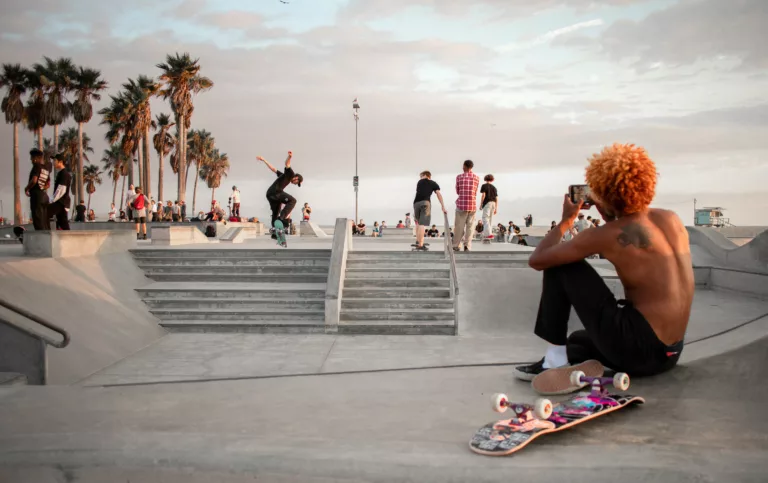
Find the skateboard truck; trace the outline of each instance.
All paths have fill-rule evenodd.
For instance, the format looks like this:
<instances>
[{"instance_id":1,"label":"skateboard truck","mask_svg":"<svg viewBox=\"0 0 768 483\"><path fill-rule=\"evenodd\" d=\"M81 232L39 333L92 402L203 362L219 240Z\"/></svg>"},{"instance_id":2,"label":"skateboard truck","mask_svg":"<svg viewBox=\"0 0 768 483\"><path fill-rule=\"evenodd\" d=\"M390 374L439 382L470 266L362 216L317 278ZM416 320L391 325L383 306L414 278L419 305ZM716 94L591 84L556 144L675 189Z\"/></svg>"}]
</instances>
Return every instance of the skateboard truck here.
<instances>
[{"instance_id":1,"label":"skateboard truck","mask_svg":"<svg viewBox=\"0 0 768 483\"><path fill-rule=\"evenodd\" d=\"M620 391L626 391L630 385L630 379L628 374L621 372L617 373L612 377L587 377L583 371L574 371L570 376L570 381L572 385L582 387L585 385L591 385L592 391L590 395L594 397L604 397L608 395L607 386L611 384Z\"/></svg>"},{"instance_id":2,"label":"skateboard truck","mask_svg":"<svg viewBox=\"0 0 768 483\"><path fill-rule=\"evenodd\" d=\"M505 394L500 393L493 395L492 402L492 409L497 412L502 413L510 409L515 413L517 419L522 423L536 419L547 419L551 416L553 409L553 403L548 399L542 398L536 400L534 405L515 403L510 402L508 398Z\"/></svg>"}]
</instances>

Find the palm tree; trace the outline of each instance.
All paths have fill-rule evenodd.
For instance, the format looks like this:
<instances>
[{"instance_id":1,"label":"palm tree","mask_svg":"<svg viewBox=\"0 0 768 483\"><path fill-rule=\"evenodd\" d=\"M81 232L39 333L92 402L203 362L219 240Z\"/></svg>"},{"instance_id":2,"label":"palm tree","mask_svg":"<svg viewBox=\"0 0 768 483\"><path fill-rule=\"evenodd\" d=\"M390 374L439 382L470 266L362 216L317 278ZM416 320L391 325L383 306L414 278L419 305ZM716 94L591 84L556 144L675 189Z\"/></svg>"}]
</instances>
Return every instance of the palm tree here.
<instances>
[{"instance_id":1,"label":"palm tree","mask_svg":"<svg viewBox=\"0 0 768 483\"><path fill-rule=\"evenodd\" d=\"M96 184L102 184L102 180L100 175L103 174L96 165L90 164L84 167L83 178L88 196L87 210L90 211L90 206L91 196L96 190Z\"/></svg>"},{"instance_id":2,"label":"palm tree","mask_svg":"<svg viewBox=\"0 0 768 483\"><path fill-rule=\"evenodd\" d=\"M201 167L209 163L211 159L215 145L215 141L210 132L203 130L190 130L187 135L188 141L188 164L195 163L196 167L195 182L193 192L192 212L195 213L196 207L196 195L198 180L200 177L200 171Z\"/></svg>"},{"instance_id":3,"label":"palm tree","mask_svg":"<svg viewBox=\"0 0 768 483\"><path fill-rule=\"evenodd\" d=\"M131 161L137 150L138 144L138 136L135 127L135 116L134 105L128 94L123 91L114 96L109 96L112 102L109 106L102 109L98 113L103 116L101 124L106 124L108 128L105 138L111 145L119 142L122 152ZM134 180L133 163L130 161L126 163L126 175L130 184L134 184Z\"/></svg>"},{"instance_id":4,"label":"palm tree","mask_svg":"<svg viewBox=\"0 0 768 483\"><path fill-rule=\"evenodd\" d=\"M61 132L58 143L59 153L63 154L65 165L71 169L76 168L79 162L81 149L83 158L90 163L87 153L93 153L94 149L91 146L91 139L86 133L82 133L82 138L80 138L80 132L78 128L70 127ZM76 194L82 195L84 191ZM81 195L80 197L76 199L82 199Z\"/></svg>"},{"instance_id":5,"label":"palm tree","mask_svg":"<svg viewBox=\"0 0 768 483\"><path fill-rule=\"evenodd\" d=\"M43 150L43 129L46 125L45 116L45 87L42 82L40 76L36 71L29 69L25 71L27 87L31 94L27 101L25 112L26 124L28 129L35 134L37 142L38 149Z\"/></svg>"},{"instance_id":6,"label":"palm tree","mask_svg":"<svg viewBox=\"0 0 768 483\"><path fill-rule=\"evenodd\" d=\"M104 171L108 174L113 183L113 192L112 203L115 203L116 197L116 187L120 178L126 170L127 159L118 144L114 144L104 150L101 161L103 164Z\"/></svg>"},{"instance_id":7,"label":"palm tree","mask_svg":"<svg viewBox=\"0 0 768 483\"><path fill-rule=\"evenodd\" d=\"M139 157L139 169L142 174L141 181L146 196L150 198L151 173L150 152L151 154L149 133L153 123L151 113L150 101L152 97L157 96L160 89L160 85L150 78L142 75L135 80L130 79L123 86L133 105L135 124L135 131L139 140L139 151L143 153Z\"/></svg>"},{"instance_id":8,"label":"palm tree","mask_svg":"<svg viewBox=\"0 0 768 483\"><path fill-rule=\"evenodd\" d=\"M66 96L72 87L72 78L75 73L75 66L70 58L62 58L55 60L44 56L44 63L33 65L34 71L38 74L47 94L44 111L46 124L54 126L54 151L58 152L59 126L71 115L71 105Z\"/></svg>"},{"instance_id":9,"label":"palm tree","mask_svg":"<svg viewBox=\"0 0 768 483\"><path fill-rule=\"evenodd\" d=\"M220 153L218 149L214 149L209 162L201 168L199 175L200 179L206 182L208 187L212 189L212 196L211 203L215 198L215 189L219 187L223 177L227 176L230 166L229 160L226 153Z\"/></svg>"},{"instance_id":10,"label":"palm tree","mask_svg":"<svg viewBox=\"0 0 768 483\"><path fill-rule=\"evenodd\" d=\"M56 154L53 148L53 143L51 139L46 137L44 138L43 139L43 148L42 150L44 154L44 159L49 159L54 155Z\"/></svg>"},{"instance_id":11,"label":"palm tree","mask_svg":"<svg viewBox=\"0 0 768 483\"><path fill-rule=\"evenodd\" d=\"M14 224L22 224L22 216L19 169L20 165L19 148L19 137L18 124L24 120L24 107L21 96L25 94L27 87L27 79L26 70L19 64L3 64L0 76L0 88L7 88L7 95L3 98L0 108L5 115L5 122L13 125L13 171L14 193Z\"/></svg>"},{"instance_id":12,"label":"palm tree","mask_svg":"<svg viewBox=\"0 0 768 483\"><path fill-rule=\"evenodd\" d=\"M157 131L153 138L154 147L158 154L159 161L158 178L158 200L163 200L164 164L164 158L171 152L176 142L169 132L170 128L176 125L171 120L169 115L164 113L157 115L154 127Z\"/></svg>"},{"instance_id":13,"label":"palm tree","mask_svg":"<svg viewBox=\"0 0 768 483\"><path fill-rule=\"evenodd\" d=\"M199 75L200 68L199 59L192 59L188 53L181 55L177 53L173 55L167 55L165 63L156 66L163 71L159 78L163 84L162 97L170 102L171 107L176 117L178 161L178 200L185 201L186 187L187 159L186 153L187 145L186 137L187 131L191 125L191 118L194 108L192 100L193 95L213 87L213 82L209 79Z\"/></svg>"},{"instance_id":14,"label":"palm tree","mask_svg":"<svg viewBox=\"0 0 768 483\"><path fill-rule=\"evenodd\" d=\"M100 92L107 88L107 82L101 78L101 71L93 69L80 67L73 75L73 79L72 88L75 93L75 100L72 106L72 110L73 118L78 124L79 149L77 163L75 171L76 181L76 190L78 198L83 192L83 161L84 157L83 148L83 124L90 122L93 115L93 108L92 101L100 101L101 97Z\"/></svg>"}]
</instances>

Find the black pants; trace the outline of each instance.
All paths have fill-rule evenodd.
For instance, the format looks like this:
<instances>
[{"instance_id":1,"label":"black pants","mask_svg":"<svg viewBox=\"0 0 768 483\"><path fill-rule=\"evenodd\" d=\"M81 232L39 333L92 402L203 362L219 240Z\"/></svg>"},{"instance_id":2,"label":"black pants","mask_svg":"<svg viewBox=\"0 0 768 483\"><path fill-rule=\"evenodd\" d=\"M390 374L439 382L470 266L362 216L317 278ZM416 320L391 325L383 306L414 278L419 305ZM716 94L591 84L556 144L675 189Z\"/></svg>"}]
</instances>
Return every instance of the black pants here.
<instances>
[{"instance_id":1,"label":"black pants","mask_svg":"<svg viewBox=\"0 0 768 483\"><path fill-rule=\"evenodd\" d=\"M645 318L629 301L616 299L599 274L586 261L582 261L545 270L543 278L543 289L534 334L555 345L566 345L569 362L575 364L591 359L597 359L607 367L636 376L654 375L669 370L677 363L683 348L683 341L669 347L660 341ZM567 326L572 306L587 330L579 330L567 336Z\"/></svg>"},{"instance_id":2,"label":"black pants","mask_svg":"<svg viewBox=\"0 0 768 483\"><path fill-rule=\"evenodd\" d=\"M49 198L47 192L37 189L33 189L30 194L30 207L32 215L33 225L35 230L50 230L50 219L48 215L48 210Z\"/></svg>"},{"instance_id":3,"label":"black pants","mask_svg":"<svg viewBox=\"0 0 768 483\"><path fill-rule=\"evenodd\" d=\"M284 221L289 220L291 212L297 203L295 198L283 191L275 193L267 193L267 199L270 205L271 213L271 226L274 227L274 224L277 219Z\"/></svg>"},{"instance_id":4,"label":"black pants","mask_svg":"<svg viewBox=\"0 0 768 483\"><path fill-rule=\"evenodd\" d=\"M70 230L68 215L65 205L59 201L58 201L48 205L48 211L47 215L49 220L52 216L56 218L56 228L62 230Z\"/></svg>"}]
</instances>

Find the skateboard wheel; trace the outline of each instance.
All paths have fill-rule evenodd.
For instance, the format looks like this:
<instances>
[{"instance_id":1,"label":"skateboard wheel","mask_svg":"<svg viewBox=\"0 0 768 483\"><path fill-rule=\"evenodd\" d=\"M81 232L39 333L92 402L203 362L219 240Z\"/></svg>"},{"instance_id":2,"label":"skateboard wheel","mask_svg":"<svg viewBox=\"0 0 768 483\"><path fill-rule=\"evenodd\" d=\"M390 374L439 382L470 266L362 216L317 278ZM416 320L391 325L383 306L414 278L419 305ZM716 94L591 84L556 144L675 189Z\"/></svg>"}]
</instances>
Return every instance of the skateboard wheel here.
<instances>
[{"instance_id":1,"label":"skateboard wheel","mask_svg":"<svg viewBox=\"0 0 768 483\"><path fill-rule=\"evenodd\" d=\"M551 415L553 411L553 406L552 402L548 399L543 398L536 400L534 407L534 412L535 416L539 419L548 419Z\"/></svg>"},{"instance_id":2,"label":"skateboard wheel","mask_svg":"<svg viewBox=\"0 0 768 483\"><path fill-rule=\"evenodd\" d=\"M586 377L585 373L582 371L575 371L570 374L570 381L571 385L581 387L585 385L587 381L582 381L582 378Z\"/></svg>"},{"instance_id":3,"label":"skateboard wheel","mask_svg":"<svg viewBox=\"0 0 768 483\"><path fill-rule=\"evenodd\" d=\"M614 374L613 381L613 386L618 389L622 391L626 391L630 386L630 379L628 374L621 372Z\"/></svg>"},{"instance_id":4,"label":"skateboard wheel","mask_svg":"<svg viewBox=\"0 0 768 483\"><path fill-rule=\"evenodd\" d=\"M508 405L508 399L506 395L502 393L496 393L492 398L492 409L496 412L502 413L507 411Z\"/></svg>"}]
</instances>

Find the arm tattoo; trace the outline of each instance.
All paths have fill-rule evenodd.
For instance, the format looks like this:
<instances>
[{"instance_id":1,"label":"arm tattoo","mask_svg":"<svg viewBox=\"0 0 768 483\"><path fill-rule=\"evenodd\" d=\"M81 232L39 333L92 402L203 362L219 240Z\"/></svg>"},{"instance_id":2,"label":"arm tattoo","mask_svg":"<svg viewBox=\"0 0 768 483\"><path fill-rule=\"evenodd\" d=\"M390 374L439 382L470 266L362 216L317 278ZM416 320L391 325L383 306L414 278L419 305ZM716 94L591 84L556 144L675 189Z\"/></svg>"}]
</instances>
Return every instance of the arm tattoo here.
<instances>
[{"instance_id":1,"label":"arm tattoo","mask_svg":"<svg viewBox=\"0 0 768 483\"><path fill-rule=\"evenodd\" d=\"M640 225L635 223L631 223L621 228L622 232L617 238L619 244L624 247L631 245L641 249L646 249L651 246L650 235L647 229Z\"/></svg>"}]
</instances>

